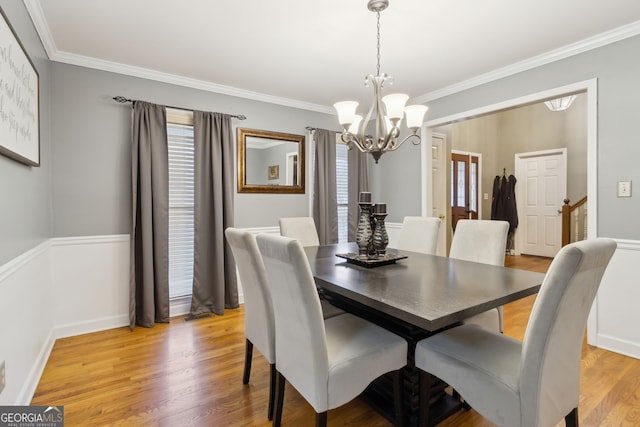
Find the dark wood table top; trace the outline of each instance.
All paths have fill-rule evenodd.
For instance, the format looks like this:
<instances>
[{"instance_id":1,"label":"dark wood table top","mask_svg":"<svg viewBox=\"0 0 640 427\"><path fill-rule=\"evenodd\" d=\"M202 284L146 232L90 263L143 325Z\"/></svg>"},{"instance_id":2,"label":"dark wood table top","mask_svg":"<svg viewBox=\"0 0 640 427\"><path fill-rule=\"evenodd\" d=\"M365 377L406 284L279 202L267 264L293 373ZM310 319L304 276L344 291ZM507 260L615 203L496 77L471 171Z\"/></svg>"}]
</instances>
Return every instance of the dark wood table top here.
<instances>
[{"instance_id":1,"label":"dark wood table top","mask_svg":"<svg viewBox=\"0 0 640 427\"><path fill-rule=\"evenodd\" d=\"M545 274L452 259L445 257L389 249L389 252L408 257L393 264L370 268L352 264L334 254L339 253L357 252L357 246L353 243L305 248L318 288L344 297L428 331L434 331L454 324L474 315L536 293L542 282Z\"/></svg>"}]
</instances>

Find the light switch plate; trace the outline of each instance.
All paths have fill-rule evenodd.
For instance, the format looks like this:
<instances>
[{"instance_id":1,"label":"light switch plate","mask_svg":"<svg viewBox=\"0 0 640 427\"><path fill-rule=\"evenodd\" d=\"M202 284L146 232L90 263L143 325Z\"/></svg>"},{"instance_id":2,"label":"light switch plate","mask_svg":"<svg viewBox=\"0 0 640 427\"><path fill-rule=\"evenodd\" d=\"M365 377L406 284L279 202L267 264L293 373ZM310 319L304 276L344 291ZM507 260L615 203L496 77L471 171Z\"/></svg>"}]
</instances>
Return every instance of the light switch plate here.
<instances>
[{"instance_id":1,"label":"light switch plate","mask_svg":"<svg viewBox=\"0 0 640 427\"><path fill-rule=\"evenodd\" d=\"M619 181L618 184L618 191L617 196L620 197L631 197L631 181Z\"/></svg>"}]
</instances>

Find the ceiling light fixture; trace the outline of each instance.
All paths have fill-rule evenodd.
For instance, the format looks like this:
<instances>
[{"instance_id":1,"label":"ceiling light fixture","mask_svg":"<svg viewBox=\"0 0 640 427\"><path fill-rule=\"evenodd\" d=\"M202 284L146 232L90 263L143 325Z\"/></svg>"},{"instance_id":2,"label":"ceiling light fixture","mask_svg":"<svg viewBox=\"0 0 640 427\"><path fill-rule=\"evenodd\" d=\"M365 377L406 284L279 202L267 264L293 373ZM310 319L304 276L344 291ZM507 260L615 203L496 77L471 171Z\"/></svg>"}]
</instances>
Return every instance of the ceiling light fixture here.
<instances>
[{"instance_id":1,"label":"ceiling light fixture","mask_svg":"<svg viewBox=\"0 0 640 427\"><path fill-rule=\"evenodd\" d=\"M545 101L545 105L552 111L560 111L568 109L577 96L575 95L571 95L569 96L563 97L547 101Z\"/></svg>"},{"instance_id":2,"label":"ceiling light fixture","mask_svg":"<svg viewBox=\"0 0 640 427\"><path fill-rule=\"evenodd\" d=\"M338 119L343 128L342 139L350 149L354 144L361 152L371 153L377 164L382 154L388 151L394 151L410 138L414 139L414 145L420 144L420 137L417 132L423 122L424 115L429 107L422 105L413 105L404 107L410 96L400 93L392 94L382 97L381 93L385 82L393 83L393 78L385 73L380 74L380 12L388 8L389 0L370 0L367 5L368 9L377 14L377 72L376 76L368 75L365 79L365 86L373 85L374 93L374 100L363 122L362 116L355 113L359 102L353 101L346 101L335 103L334 106L338 114ZM397 140L400 134L399 127L404 114L406 117L406 126L413 132L398 143ZM368 124L374 114L376 119L376 137L364 134Z\"/></svg>"}]
</instances>

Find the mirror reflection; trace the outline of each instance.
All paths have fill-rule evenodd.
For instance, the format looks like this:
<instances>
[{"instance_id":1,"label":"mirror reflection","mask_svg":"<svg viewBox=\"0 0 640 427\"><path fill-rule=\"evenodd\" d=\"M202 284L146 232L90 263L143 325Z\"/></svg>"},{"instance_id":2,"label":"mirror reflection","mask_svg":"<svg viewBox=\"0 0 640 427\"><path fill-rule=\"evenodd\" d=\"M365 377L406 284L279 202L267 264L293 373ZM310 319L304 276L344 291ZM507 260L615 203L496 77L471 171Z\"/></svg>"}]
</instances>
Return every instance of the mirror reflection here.
<instances>
[{"instance_id":1,"label":"mirror reflection","mask_svg":"<svg viewBox=\"0 0 640 427\"><path fill-rule=\"evenodd\" d=\"M238 192L289 193L304 193L304 136L266 131L247 129L238 129Z\"/></svg>"}]
</instances>

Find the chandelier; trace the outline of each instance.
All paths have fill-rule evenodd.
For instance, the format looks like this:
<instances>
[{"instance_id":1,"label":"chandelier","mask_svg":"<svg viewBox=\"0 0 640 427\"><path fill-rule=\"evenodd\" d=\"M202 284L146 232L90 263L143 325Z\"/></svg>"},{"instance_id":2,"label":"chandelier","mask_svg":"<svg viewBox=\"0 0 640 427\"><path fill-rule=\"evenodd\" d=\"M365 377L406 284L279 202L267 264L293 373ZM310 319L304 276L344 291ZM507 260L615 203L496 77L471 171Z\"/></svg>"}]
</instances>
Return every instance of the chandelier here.
<instances>
[{"instance_id":1,"label":"chandelier","mask_svg":"<svg viewBox=\"0 0 640 427\"><path fill-rule=\"evenodd\" d=\"M365 153L371 153L377 164L382 154L398 149L406 140L413 139L414 146L420 144L420 137L417 132L423 122L424 115L429 107L422 105L405 105L410 96L400 93L392 94L382 97L382 89L385 82L393 83L393 78L385 73L380 74L380 12L388 7L388 0L369 0L367 6L369 10L377 14L377 66L376 75L368 75L365 79L365 86L373 85L374 101L364 119L361 115L355 114L359 102L353 101L336 102L334 106L337 112L339 122L343 128L342 140L350 148L354 145L361 151ZM400 122L406 114L406 125L412 133L398 142ZM375 115L375 136L365 134L367 126Z\"/></svg>"}]
</instances>

